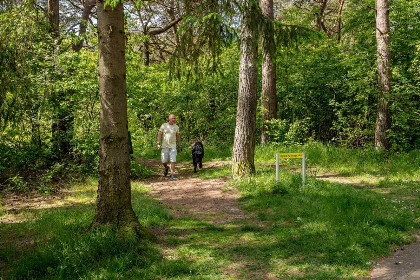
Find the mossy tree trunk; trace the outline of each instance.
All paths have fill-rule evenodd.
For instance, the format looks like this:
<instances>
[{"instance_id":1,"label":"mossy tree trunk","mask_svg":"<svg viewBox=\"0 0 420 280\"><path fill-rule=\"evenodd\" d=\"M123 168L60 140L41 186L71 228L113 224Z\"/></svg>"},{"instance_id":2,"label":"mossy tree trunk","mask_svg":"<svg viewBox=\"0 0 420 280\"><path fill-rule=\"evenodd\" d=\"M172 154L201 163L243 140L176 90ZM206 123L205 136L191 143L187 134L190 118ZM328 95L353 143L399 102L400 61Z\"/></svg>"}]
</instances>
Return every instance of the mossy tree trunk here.
<instances>
[{"instance_id":1,"label":"mossy tree trunk","mask_svg":"<svg viewBox=\"0 0 420 280\"><path fill-rule=\"evenodd\" d=\"M276 76L275 53L274 30L274 26L273 19L274 21L273 0L260 0L260 6L262 14L265 19L263 26L262 24L261 45L261 49L263 58L262 65L262 92L261 96L263 121L261 132L261 143L266 144L269 140L267 134L267 121L277 118L277 108L276 85Z\"/></svg>"},{"instance_id":2,"label":"mossy tree trunk","mask_svg":"<svg viewBox=\"0 0 420 280\"><path fill-rule=\"evenodd\" d=\"M233 150L233 160L232 171L234 177L242 177L250 174L255 171L254 160L256 133L256 119L257 97L257 69L256 65L257 53L257 25L255 20L258 15L258 6L255 0L242 0L242 12L240 55L239 79L238 100L236 120L235 134Z\"/></svg>"},{"instance_id":3,"label":"mossy tree trunk","mask_svg":"<svg viewBox=\"0 0 420 280\"><path fill-rule=\"evenodd\" d=\"M376 149L389 149L389 144L387 134L389 129L391 128L391 116L389 108L390 104L389 100L391 91L391 64L390 41L389 5L388 0L376 0L376 29L377 51L378 79L379 89L375 135L375 145Z\"/></svg>"},{"instance_id":4,"label":"mossy tree trunk","mask_svg":"<svg viewBox=\"0 0 420 280\"><path fill-rule=\"evenodd\" d=\"M105 225L110 225L120 230L128 230L140 233L141 227L133 210L131 200L130 171L129 146L127 123L126 73L125 54L125 42L123 5L121 1L113 10L109 5L104 8L104 0L97 0L98 21L99 65L100 116L100 143L99 182L98 186L95 217L92 226Z\"/></svg>"}]
</instances>

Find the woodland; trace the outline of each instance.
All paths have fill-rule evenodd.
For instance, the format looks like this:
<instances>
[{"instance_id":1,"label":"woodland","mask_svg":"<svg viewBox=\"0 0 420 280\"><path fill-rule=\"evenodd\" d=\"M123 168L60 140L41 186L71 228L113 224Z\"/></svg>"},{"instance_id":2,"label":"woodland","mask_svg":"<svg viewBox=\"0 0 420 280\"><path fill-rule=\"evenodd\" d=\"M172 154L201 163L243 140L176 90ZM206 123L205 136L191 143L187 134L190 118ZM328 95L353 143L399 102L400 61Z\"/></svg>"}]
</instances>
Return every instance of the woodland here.
<instances>
[{"instance_id":1,"label":"woodland","mask_svg":"<svg viewBox=\"0 0 420 280\"><path fill-rule=\"evenodd\" d=\"M420 226L420 0L64 0L0 0L0 279L134 279L367 279L377 258L390 254L394 248L414 241ZM174 114L180 130L182 151L178 155L177 180L171 182L164 177L156 142L159 126L168 120L168 114ZM210 201L215 204L206 210L188 200L189 190L184 186L218 188L220 182L222 196ZM300 162L283 159L279 183L275 179L275 153L306 152L308 171L307 185L301 187ZM192 175L191 145L200 140L205 148L204 168ZM160 184L185 192L185 204L166 198ZM220 201L230 198L231 192L236 194L231 205L223 206ZM236 207L241 214L226 218L225 214ZM180 214L183 207L192 213Z\"/></svg>"}]
</instances>

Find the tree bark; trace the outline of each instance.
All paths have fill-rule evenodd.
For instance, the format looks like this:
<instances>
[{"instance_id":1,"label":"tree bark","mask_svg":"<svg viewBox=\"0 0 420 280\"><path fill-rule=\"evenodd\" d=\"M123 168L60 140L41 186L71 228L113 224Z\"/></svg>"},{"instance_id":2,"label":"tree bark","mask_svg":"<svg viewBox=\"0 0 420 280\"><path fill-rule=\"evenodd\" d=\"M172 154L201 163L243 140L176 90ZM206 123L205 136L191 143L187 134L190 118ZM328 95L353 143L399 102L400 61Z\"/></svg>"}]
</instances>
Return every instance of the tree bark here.
<instances>
[{"instance_id":1,"label":"tree bark","mask_svg":"<svg viewBox=\"0 0 420 280\"><path fill-rule=\"evenodd\" d=\"M253 0L243 0L242 3L243 8L241 25L240 46L240 57L239 78L238 101L234 142L233 151L233 160L232 171L234 177L242 177L250 174L255 171L254 160L255 145L256 135L255 136L256 124L257 82L257 70L256 66L257 52L257 35L256 24L253 20L258 16L256 7L252 4Z\"/></svg>"},{"instance_id":2,"label":"tree bark","mask_svg":"<svg viewBox=\"0 0 420 280\"><path fill-rule=\"evenodd\" d=\"M149 66L150 64L150 43L148 40L144 42L144 64L145 66Z\"/></svg>"},{"instance_id":3,"label":"tree bark","mask_svg":"<svg viewBox=\"0 0 420 280\"><path fill-rule=\"evenodd\" d=\"M338 13L337 16L337 41L339 42L341 41L341 37L342 21L341 17L342 13L342 11L344 4L345 0L340 0Z\"/></svg>"},{"instance_id":4,"label":"tree bark","mask_svg":"<svg viewBox=\"0 0 420 280\"><path fill-rule=\"evenodd\" d=\"M260 6L262 14L266 17L267 21L263 26L261 37L261 46L263 59L262 66L262 105L263 121L261 135L261 140L262 144L266 144L268 142L267 131L267 121L277 118L277 108L276 85L276 76L275 53L274 30L274 26L273 19L274 21L273 0L260 0Z\"/></svg>"},{"instance_id":5,"label":"tree bark","mask_svg":"<svg viewBox=\"0 0 420 280\"><path fill-rule=\"evenodd\" d=\"M100 133L99 178L95 215L92 226L110 225L118 229L133 231L140 235L141 227L132 208L131 199L130 172L129 146L127 122L126 75L125 51L124 15L122 1L113 9L108 5L104 8L104 0L97 0L98 24L99 64L100 117Z\"/></svg>"},{"instance_id":6,"label":"tree bark","mask_svg":"<svg viewBox=\"0 0 420 280\"><path fill-rule=\"evenodd\" d=\"M175 20L175 5L174 0L171 0L170 7L167 11L168 15L171 20L171 21ZM175 44L177 46L179 46L179 37L177 33L178 32L177 27L177 25L174 25L172 30L173 32Z\"/></svg>"},{"instance_id":7,"label":"tree bark","mask_svg":"<svg viewBox=\"0 0 420 280\"><path fill-rule=\"evenodd\" d=\"M86 33L88 21L93 8L94 8L96 4L96 0L85 0L83 4L83 10L81 20L79 27L79 36L80 36ZM76 52L80 51L83 46L84 41L82 38L79 42L73 45L73 50Z\"/></svg>"},{"instance_id":8,"label":"tree bark","mask_svg":"<svg viewBox=\"0 0 420 280\"><path fill-rule=\"evenodd\" d=\"M387 132L391 126L391 116L389 108L389 101L391 90L391 64L390 41L389 4L387 0L376 0L376 29L377 51L378 79L379 91L378 100L377 115L375 133L375 145L376 149L388 149L389 145L387 137Z\"/></svg>"},{"instance_id":9,"label":"tree bark","mask_svg":"<svg viewBox=\"0 0 420 280\"><path fill-rule=\"evenodd\" d=\"M58 37L59 33L59 0L48 0L47 3L47 14L48 20L53 37Z\"/></svg>"},{"instance_id":10,"label":"tree bark","mask_svg":"<svg viewBox=\"0 0 420 280\"><path fill-rule=\"evenodd\" d=\"M321 2L321 6L318 12L316 13L317 27L321 32L321 30L324 31L328 36L328 31L326 27L324 22L325 16L325 11L327 7L328 0L322 0Z\"/></svg>"}]
</instances>

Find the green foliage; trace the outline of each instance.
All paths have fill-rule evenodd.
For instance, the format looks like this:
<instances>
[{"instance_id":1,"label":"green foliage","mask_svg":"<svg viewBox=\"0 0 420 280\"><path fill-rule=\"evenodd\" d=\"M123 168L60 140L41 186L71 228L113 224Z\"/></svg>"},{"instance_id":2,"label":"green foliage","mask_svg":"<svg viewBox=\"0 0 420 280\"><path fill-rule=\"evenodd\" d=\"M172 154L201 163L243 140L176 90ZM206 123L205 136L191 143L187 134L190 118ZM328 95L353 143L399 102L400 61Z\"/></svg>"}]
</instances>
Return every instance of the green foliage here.
<instances>
[{"instance_id":1,"label":"green foliage","mask_svg":"<svg viewBox=\"0 0 420 280\"><path fill-rule=\"evenodd\" d=\"M156 148L157 133L161 124L167 121L168 115L172 113L177 116L177 122L180 127L181 138L185 148L197 140L205 140L210 143L219 142L231 144L234 131L237 88L237 51L234 47L226 50L223 54L219 70L224 76L213 76L199 81L175 80L169 80L166 65L155 65L148 67L139 66L140 54L131 51L127 52L127 72L128 78L127 85L128 99L129 127L133 137L134 152L145 157L149 153L154 155Z\"/></svg>"},{"instance_id":2,"label":"green foliage","mask_svg":"<svg viewBox=\"0 0 420 280\"><path fill-rule=\"evenodd\" d=\"M418 16L420 12L419 1L391 1L391 5L390 16L392 20L393 28L391 45L392 59L392 73L393 77L392 82L392 103L391 107L392 115L392 127L390 133L390 138L393 150L397 151L408 150L420 147L420 113L419 99L420 97L420 34L420 20Z\"/></svg>"},{"instance_id":3,"label":"green foliage","mask_svg":"<svg viewBox=\"0 0 420 280\"><path fill-rule=\"evenodd\" d=\"M153 175L154 174L152 170L146 166L137 162L138 161L131 161L131 166L130 164L131 169L130 176L132 179L139 179L149 177Z\"/></svg>"},{"instance_id":4,"label":"green foliage","mask_svg":"<svg viewBox=\"0 0 420 280\"><path fill-rule=\"evenodd\" d=\"M17 175L16 176L8 178L6 182L9 189L13 191L23 192L28 190L27 184L23 179L23 178Z\"/></svg>"},{"instance_id":5,"label":"green foliage","mask_svg":"<svg viewBox=\"0 0 420 280\"><path fill-rule=\"evenodd\" d=\"M57 39L51 36L44 12L30 0L19 4L2 6L0 13L0 150L0 183L4 189L8 178L21 178L30 188L44 190L48 180L48 171L40 172L47 176L38 183L32 181L34 170L53 169L57 162L84 174L96 174L98 165L99 137L99 99L97 75L97 37L94 28L83 36L89 46L76 53L71 50L71 44L81 39L63 29ZM302 6L285 4L274 29L276 44L278 119L269 123L269 135L272 142L293 145L316 141L339 144L351 148L368 147L373 143L377 100L375 24L373 0L351 1L345 3L342 15L343 28L340 43L335 36L314 29L314 13L319 8L311 1ZM143 59L137 45L148 38L130 32L127 42L126 58L127 66L128 125L132 135L135 157L159 158L156 143L157 130L172 112L180 125L183 148L180 159L190 161L189 148L195 140L203 141L206 147L217 147L223 150L223 159L229 156L234 134L237 100L239 57L239 46L236 35L240 7L231 1L203 1L198 9L193 2L187 1L184 6L187 14L179 24L178 35L181 40L170 61L148 67L142 65ZM416 150L420 145L419 91L420 52L419 43L419 0L404 1L395 0L391 2L392 46L392 127L389 134L393 152ZM127 29L135 28L133 17L127 16ZM144 173L140 167L136 166L138 176ZM217 152L209 155L209 159L217 157Z\"/></svg>"},{"instance_id":6,"label":"green foliage","mask_svg":"<svg viewBox=\"0 0 420 280\"><path fill-rule=\"evenodd\" d=\"M278 33L278 40L284 37L286 42L295 42L291 45L279 45L277 52L279 118L291 124L301 120L307 130L298 136L299 143L310 137L316 140L337 142L349 147L358 147L372 144L375 124L377 95L375 24L374 1L368 1L346 1L343 16L342 40L339 44L334 37L303 35L300 40L292 41L288 32ZM389 134L394 150L406 150L418 148L418 113L418 83L417 79L419 70L418 59L418 46L419 38L418 25L418 1L391 1L391 32L393 81L392 106L393 126ZM282 15L285 26L299 26L312 30L313 14L304 12L296 6L291 6Z\"/></svg>"}]
</instances>

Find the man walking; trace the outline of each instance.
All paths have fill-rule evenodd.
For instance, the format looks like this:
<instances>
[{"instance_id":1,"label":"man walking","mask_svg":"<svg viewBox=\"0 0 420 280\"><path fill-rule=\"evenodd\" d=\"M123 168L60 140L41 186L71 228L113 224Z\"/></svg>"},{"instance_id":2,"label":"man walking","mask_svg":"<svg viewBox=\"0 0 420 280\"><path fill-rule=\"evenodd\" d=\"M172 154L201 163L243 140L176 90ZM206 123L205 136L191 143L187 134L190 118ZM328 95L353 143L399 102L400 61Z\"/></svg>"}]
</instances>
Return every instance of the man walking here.
<instances>
[{"instance_id":1,"label":"man walking","mask_svg":"<svg viewBox=\"0 0 420 280\"><path fill-rule=\"evenodd\" d=\"M175 123L175 115L170 114L167 123L162 124L159 130L158 135L158 150L161 150L161 159L163 164L165 168L164 175L167 176L169 169L168 162L170 163L170 167L171 173L170 178L173 179L175 178L174 173L177 151L176 147L178 147L178 152L182 151L181 150L181 143L180 138L179 127ZM162 145L161 140L163 134Z\"/></svg>"}]
</instances>

